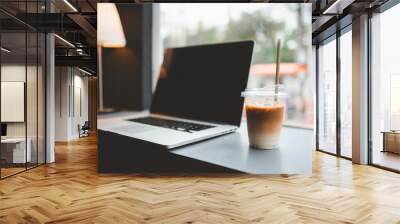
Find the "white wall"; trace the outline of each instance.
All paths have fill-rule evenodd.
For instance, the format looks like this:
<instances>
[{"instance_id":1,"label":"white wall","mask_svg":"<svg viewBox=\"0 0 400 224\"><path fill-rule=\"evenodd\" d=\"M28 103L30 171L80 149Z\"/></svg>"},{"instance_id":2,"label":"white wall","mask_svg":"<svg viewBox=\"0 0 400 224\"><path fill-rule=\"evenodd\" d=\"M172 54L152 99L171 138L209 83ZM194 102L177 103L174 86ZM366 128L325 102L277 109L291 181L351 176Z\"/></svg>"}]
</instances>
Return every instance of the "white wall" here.
<instances>
[{"instance_id":1,"label":"white wall","mask_svg":"<svg viewBox=\"0 0 400 224\"><path fill-rule=\"evenodd\" d=\"M74 74L74 83L73 81L74 88L73 95L74 103L73 101L74 106L72 109L72 130L71 134L73 138L77 138L79 134L78 131L78 125L83 125L85 121L88 121L88 104L89 106L88 97L88 77L86 76L82 76L82 73L79 73L79 75ZM77 71L76 69L75 72Z\"/></svg>"},{"instance_id":2,"label":"white wall","mask_svg":"<svg viewBox=\"0 0 400 224\"><path fill-rule=\"evenodd\" d=\"M69 138L69 126L68 122L69 118L69 94L70 76L70 72L69 68L65 67L56 67L55 70L55 141L67 141Z\"/></svg>"},{"instance_id":3,"label":"white wall","mask_svg":"<svg viewBox=\"0 0 400 224\"><path fill-rule=\"evenodd\" d=\"M88 119L88 78L77 69L69 67L56 67L55 102L55 141L67 141L79 138L78 125L83 125Z\"/></svg>"}]
</instances>

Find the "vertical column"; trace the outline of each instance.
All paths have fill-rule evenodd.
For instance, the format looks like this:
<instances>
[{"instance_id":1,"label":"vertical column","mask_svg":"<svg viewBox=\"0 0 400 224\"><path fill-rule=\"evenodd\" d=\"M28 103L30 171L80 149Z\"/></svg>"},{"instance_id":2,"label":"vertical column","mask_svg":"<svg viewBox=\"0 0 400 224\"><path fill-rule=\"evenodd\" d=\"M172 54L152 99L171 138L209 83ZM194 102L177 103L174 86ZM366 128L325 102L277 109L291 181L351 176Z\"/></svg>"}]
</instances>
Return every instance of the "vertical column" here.
<instances>
[{"instance_id":1,"label":"vertical column","mask_svg":"<svg viewBox=\"0 0 400 224\"><path fill-rule=\"evenodd\" d=\"M50 163L55 161L54 137L55 129L55 55L54 50L55 46L54 39L54 34L47 34L46 39L46 62L47 60L46 69L46 163Z\"/></svg>"},{"instance_id":2,"label":"vertical column","mask_svg":"<svg viewBox=\"0 0 400 224\"><path fill-rule=\"evenodd\" d=\"M46 163L51 163L55 161L55 147L54 143L55 127L55 45L54 34L50 33L46 35ZM50 12L54 11L54 7L50 1L46 1L46 11Z\"/></svg>"},{"instance_id":3,"label":"vertical column","mask_svg":"<svg viewBox=\"0 0 400 224\"><path fill-rule=\"evenodd\" d=\"M352 30L353 28L352 43L352 65L353 63L352 71L353 75L352 86L352 93L353 96L352 107L352 159L354 163L363 164L368 164L368 85L368 44L368 15L362 15L354 19L353 18Z\"/></svg>"}]
</instances>

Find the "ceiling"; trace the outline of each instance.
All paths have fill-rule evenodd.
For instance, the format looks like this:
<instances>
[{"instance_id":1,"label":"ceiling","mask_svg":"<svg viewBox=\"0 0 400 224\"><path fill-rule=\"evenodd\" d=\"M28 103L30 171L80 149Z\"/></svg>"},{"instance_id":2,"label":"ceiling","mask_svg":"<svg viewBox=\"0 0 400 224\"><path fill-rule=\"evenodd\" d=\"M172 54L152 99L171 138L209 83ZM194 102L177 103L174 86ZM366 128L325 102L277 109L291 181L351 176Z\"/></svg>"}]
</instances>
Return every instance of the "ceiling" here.
<instances>
[{"instance_id":1,"label":"ceiling","mask_svg":"<svg viewBox=\"0 0 400 224\"><path fill-rule=\"evenodd\" d=\"M369 11L372 11L388 1L389 0L313 0L313 6L312 27L313 45L328 37L335 33L337 29L341 29L352 23L351 22L353 17Z\"/></svg>"},{"instance_id":2,"label":"ceiling","mask_svg":"<svg viewBox=\"0 0 400 224\"><path fill-rule=\"evenodd\" d=\"M0 5L0 15L1 29L3 33L2 38L3 47L7 43L7 48L11 48L15 54L26 54L25 49L25 31L32 32L55 32L60 38L57 37L55 41L56 47L56 63L60 65L83 66L95 72L96 68L96 3L101 2L130 3L134 3L134 0L67 0L47 0L47 8L46 5L46 0L23 1L17 0L1 0ZM329 35L328 30L346 17L351 17L356 15L361 12L377 7L388 0L305 0L301 1L295 0L271 0L267 2L287 2L312 3L313 16L312 19L312 26L313 40L317 40L325 35ZM36 49L35 43L30 43L31 38L28 38L28 54ZM136 2L168 2L168 0L151 1L147 0L136 0ZM254 2L265 2L257 0Z\"/></svg>"}]
</instances>

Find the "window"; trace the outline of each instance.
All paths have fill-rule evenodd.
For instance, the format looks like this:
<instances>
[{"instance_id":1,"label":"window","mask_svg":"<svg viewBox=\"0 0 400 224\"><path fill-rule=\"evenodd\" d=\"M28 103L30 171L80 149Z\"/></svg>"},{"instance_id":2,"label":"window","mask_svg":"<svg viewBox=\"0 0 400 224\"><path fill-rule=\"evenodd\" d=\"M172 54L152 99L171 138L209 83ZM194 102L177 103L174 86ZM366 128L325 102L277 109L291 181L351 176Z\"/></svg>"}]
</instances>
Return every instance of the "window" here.
<instances>
[{"instance_id":1,"label":"window","mask_svg":"<svg viewBox=\"0 0 400 224\"><path fill-rule=\"evenodd\" d=\"M287 124L313 128L314 112L313 92L314 86L313 78L308 68L311 51L310 35L311 31L311 4L263 4L259 3L247 4L239 4L220 3L216 4L159 4L159 31L159 46L158 58L162 58L163 48L191 45L232 41L247 40L251 39L255 41L252 64L248 87L261 87L274 82L275 70L275 46L278 38L283 40L281 58L281 80L290 96L287 103L288 115ZM157 61L156 66L160 65L162 61Z\"/></svg>"},{"instance_id":2,"label":"window","mask_svg":"<svg viewBox=\"0 0 400 224\"><path fill-rule=\"evenodd\" d=\"M336 127L336 76L337 78L336 69L336 38L324 44L319 46L318 51L318 113L318 149L331 153L336 153L336 136L337 131Z\"/></svg>"},{"instance_id":3,"label":"window","mask_svg":"<svg viewBox=\"0 0 400 224\"><path fill-rule=\"evenodd\" d=\"M400 5L397 5L381 13L374 15L371 20L372 28L372 52L371 97L371 115L372 159L373 164L397 170L400 170L400 105L399 101L400 89L400 66L398 54L400 51L399 38L400 40L400 32L394 27L398 27L398 21L400 21Z\"/></svg>"},{"instance_id":4,"label":"window","mask_svg":"<svg viewBox=\"0 0 400 224\"><path fill-rule=\"evenodd\" d=\"M352 157L352 33L350 29L349 31L345 33L340 36L340 122L341 120L340 129L341 138L340 142L341 144L340 151L342 156L350 158Z\"/></svg>"}]
</instances>

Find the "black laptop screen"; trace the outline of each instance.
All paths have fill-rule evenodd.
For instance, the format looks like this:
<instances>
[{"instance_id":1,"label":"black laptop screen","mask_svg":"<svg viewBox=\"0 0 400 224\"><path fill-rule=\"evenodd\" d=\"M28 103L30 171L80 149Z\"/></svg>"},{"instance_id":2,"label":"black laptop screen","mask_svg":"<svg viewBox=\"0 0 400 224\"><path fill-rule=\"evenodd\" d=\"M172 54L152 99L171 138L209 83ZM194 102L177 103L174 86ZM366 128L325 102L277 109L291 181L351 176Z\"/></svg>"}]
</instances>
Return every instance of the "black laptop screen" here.
<instances>
[{"instance_id":1,"label":"black laptop screen","mask_svg":"<svg viewBox=\"0 0 400 224\"><path fill-rule=\"evenodd\" d=\"M1 136L7 136L7 124L5 123L1 123Z\"/></svg>"},{"instance_id":2,"label":"black laptop screen","mask_svg":"<svg viewBox=\"0 0 400 224\"><path fill-rule=\"evenodd\" d=\"M253 45L252 41L196 46L180 48L174 48L166 49L164 55L164 60L161 69L151 108L151 112L165 114L172 116L204 121L211 121L239 126L244 102L241 93L246 87L250 68Z\"/></svg>"}]
</instances>

